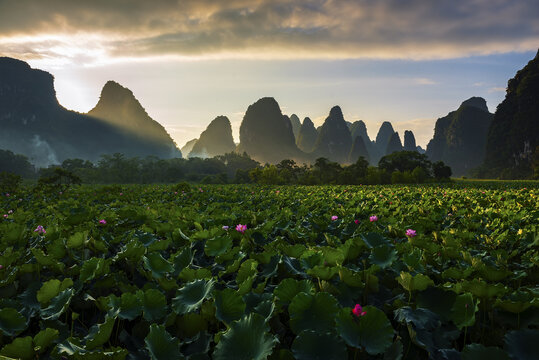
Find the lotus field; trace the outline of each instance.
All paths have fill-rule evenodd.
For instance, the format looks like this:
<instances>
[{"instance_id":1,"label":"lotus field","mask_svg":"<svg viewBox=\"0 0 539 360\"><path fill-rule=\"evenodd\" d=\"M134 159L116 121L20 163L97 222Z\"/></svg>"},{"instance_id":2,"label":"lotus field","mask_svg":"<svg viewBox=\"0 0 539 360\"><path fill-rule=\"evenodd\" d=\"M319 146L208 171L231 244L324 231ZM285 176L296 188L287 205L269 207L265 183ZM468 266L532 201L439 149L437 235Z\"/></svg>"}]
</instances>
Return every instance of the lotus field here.
<instances>
[{"instance_id":1,"label":"lotus field","mask_svg":"<svg viewBox=\"0 0 539 360\"><path fill-rule=\"evenodd\" d=\"M478 183L414 186L298 186L208 185L85 186L50 192L23 189L14 194L2 194L0 201L0 356L18 359L360 359L539 359L539 191L536 184Z\"/></svg>"}]
</instances>

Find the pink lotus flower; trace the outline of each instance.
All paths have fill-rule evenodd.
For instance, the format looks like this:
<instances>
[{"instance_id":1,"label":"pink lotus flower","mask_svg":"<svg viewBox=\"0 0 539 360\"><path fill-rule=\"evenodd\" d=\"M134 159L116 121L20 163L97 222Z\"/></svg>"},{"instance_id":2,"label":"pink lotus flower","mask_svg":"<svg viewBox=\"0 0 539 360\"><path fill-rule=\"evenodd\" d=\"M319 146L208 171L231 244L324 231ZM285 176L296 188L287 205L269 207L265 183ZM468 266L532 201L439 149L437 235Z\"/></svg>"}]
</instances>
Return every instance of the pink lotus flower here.
<instances>
[{"instance_id":1,"label":"pink lotus flower","mask_svg":"<svg viewBox=\"0 0 539 360\"><path fill-rule=\"evenodd\" d=\"M3 265L0 265L0 270L3 269Z\"/></svg>"},{"instance_id":2,"label":"pink lotus flower","mask_svg":"<svg viewBox=\"0 0 539 360\"><path fill-rule=\"evenodd\" d=\"M105 219L101 219L100 221L99 219L99 223L103 225L107 224L107 223Z\"/></svg>"},{"instance_id":3,"label":"pink lotus flower","mask_svg":"<svg viewBox=\"0 0 539 360\"><path fill-rule=\"evenodd\" d=\"M36 229L33 231L36 232L39 234L46 234L46 231L42 225L38 225Z\"/></svg>"},{"instance_id":4,"label":"pink lotus flower","mask_svg":"<svg viewBox=\"0 0 539 360\"><path fill-rule=\"evenodd\" d=\"M378 217L375 215L371 216L370 216L369 220L371 221L369 222L374 222L378 221Z\"/></svg>"},{"instance_id":5,"label":"pink lotus flower","mask_svg":"<svg viewBox=\"0 0 539 360\"><path fill-rule=\"evenodd\" d=\"M352 311L353 315L355 315L357 317L361 317L366 315L366 312L365 312L360 304L356 304L353 310Z\"/></svg>"},{"instance_id":6,"label":"pink lotus flower","mask_svg":"<svg viewBox=\"0 0 539 360\"><path fill-rule=\"evenodd\" d=\"M355 220L354 221L355 224L359 224L360 221L357 219Z\"/></svg>"},{"instance_id":7,"label":"pink lotus flower","mask_svg":"<svg viewBox=\"0 0 539 360\"><path fill-rule=\"evenodd\" d=\"M241 232L243 234L247 229L247 225L238 224L235 229L237 230L235 231Z\"/></svg>"},{"instance_id":8,"label":"pink lotus flower","mask_svg":"<svg viewBox=\"0 0 539 360\"><path fill-rule=\"evenodd\" d=\"M416 232L416 230L411 229L407 229L406 232L406 236L411 237L413 237L417 235Z\"/></svg>"},{"instance_id":9,"label":"pink lotus flower","mask_svg":"<svg viewBox=\"0 0 539 360\"><path fill-rule=\"evenodd\" d=\"M8 214L4 214L3 217L7 219L8 218Z\"/></svg>"},{"instance_id":10,"label":"pink lotus flower","mask_svg":"<svg viewBox=\"0 0 539 360\"><path fill-rule=\"evenodd\" d=\"M12 214L13 212L13 210L9 210L8 213L8 214Z\"/></svg>"},{"instance_id":11,"label":"pink lotus flower","mask_svg":"<svg viewBox=\"0 0 539 360\"><path fill-rule=\"evenodd\" d=\"M332 217L331 215L331 220L334 221L338 220L338 216L334 215Z\"/></svg>"}]
</instances>

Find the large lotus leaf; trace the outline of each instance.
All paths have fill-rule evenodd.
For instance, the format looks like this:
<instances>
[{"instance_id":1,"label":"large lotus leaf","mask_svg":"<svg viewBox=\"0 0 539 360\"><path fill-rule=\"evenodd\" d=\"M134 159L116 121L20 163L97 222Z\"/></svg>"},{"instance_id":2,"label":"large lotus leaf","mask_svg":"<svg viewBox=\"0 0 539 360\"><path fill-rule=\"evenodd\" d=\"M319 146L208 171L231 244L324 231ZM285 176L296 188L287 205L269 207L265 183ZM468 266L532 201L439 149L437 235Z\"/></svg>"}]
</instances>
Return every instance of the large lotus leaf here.
<instances>
[{"instance_id":1,"label":"large lotus leaf","mask_svg":"<svg viewBox=\"0 0 539 360\"><path fill-rule=\"evenodd\" d=\"M127 259L130 263L135 264L139 262L146 251L146 247L138 240L132 239L123 246L120 252L117 253L115 260Z\"/></svg>"},{"instance_id":2,"label":"large lotus leaf","mask_svg":"<svg viewBox=\"0 0 539 360\"><path fill-rule=\"evenodd\" d=\"M394 247L387 245L381 245L373 248L369 257L370 262L379 266L383 269L389 266L393 263L397 257L397 252Z\"/></svg>"},{"instance_id":3,"label":"large lotus leaf","mask_svg":"<svg viewBox=\"0 0 539 360\"><path fill-rule=\"evenodd\" d=\"M276 337L271 334L264 318L258 314L254 313L246 316L239 320L232 323L229 328L221 337L217 345L213 354L213 359L218 360L265 360L271 353L273 348L278 341Z\"/></svg>"},{"instance_id":4,"label":"large lotus leaf","mask_svg":"<svg viewBox=\"0 0 539 360\"><path fill-rule=\"evenodd\" d=\"M89 332L85 339L86 339L86 349L91 350L101 346L108 341L112 332L115 322L115 318L107 316L105 318L105 322L101 324L97 324L91 327Z\"/></svg>"},{"instance_id":5,"label":"large lotus leaf","mask_svg":"<svg viewBox=\"0 0 539 360\"><path fill-rule=\"evenodd\" d=\"M501 349L496 347L486 347L480 344L470 344L466 345L462 352L462 360L509 360L509 357L507 353Z\"/></svg>"},{"instance_id":6,"label":"large lotus leaf","mask_svg":"<svg viewBox=\"0 0 539 360\"><path fill-rule=\"evenodd\" d=\"M228 236L218 236L207 240L204 249L205 255L214 257L223 254L231 248L233 243L232 238Z\"/></svg>"},{"instance_id":7,"label":"large lotus leaf","mask_svg":"<svg viewBox=\"0 0 539 360\"><path fill-rule=\"evenodd\" d=\"M415 329L422 329L431 330L436 328L440 326L440 321L437 315L431 311L426 309L421 308L413 309L406 306L395 310L395 319L400 322L411 323Z\"/></svg>"},{"instance_id":8,"label":"large lotus leaf","mask_svg":"<svg viewBox=\"0 0 539 360\"><path fill-rule=\"evenodd\" d=\"M120 319L133 320L138 317L142 313L143 307L143 299L135 294L131 293L122 293L120 300L118 316Z\"/></svg>"},{"instance_id":9,"label":"large lotus leaf","mask_svg":"<svg viewBox=\"0 0 539 360\"><path fill-rule=\"evenodd\" d=\"M174 276L178 276L181 272L182 270L186 268L192 263L193 257L193 253L190 246L185 246L182 250L182 251L177 253L174 257L173 262L174 266L174 270L173 274Z\"/></svg>"},{"instance_id":10,"label":"large lotus leaf","mask_svg":"<svg viewBox=\"0 0 539 360\"><path fill-rule=\"evenodd\" d=\"M78 248L84 245L84 244L87 240L88 236L88 232L86 231L84 232L78 232L72 235L67 239L66 246L69 248Z\"/></svg>"},{"instance_id":11,"label":"large lotus leaf","mask_svg":"<svg viewBox=\"0 0 539 360\"><path fill-rule=\"evenodd\" d=\"M345 255L342 249L338 248L328 247L323 247L322 249L321 247L323 257L326 264L334 266L336 265L340 265L344 262L345 256Z\"/></svg>"},{"instance_id":12,"label":"large lotus leaf","mask_svg":"<svg viewBox=\"0 0 539 360\"><path fill-rule=\"evenodd\" d=\"M350 346L357 348L364 348L369 354L374 355L383 353L392 345L394 332L390 322L384 312L372 306L366 306L362 309L367 313L359 318L352 314L352 308L343 308L336 317L336 327L339 334L345 341Z\"/></svg>"},{"instance_id":13,"label":"large lotus leaf","mask_svg":"<svg viewBox=\"0 0 539 360\"><path fill-rule=\"evenodd\" d=\"M414 247L411 251L407 252L402 255L402 258L404 262L409 268L413 270L416 269L422 269L421 260L423 253L422 249L416 248Z\"/></svg>"},{"instance_id":14,"label":"large lotus leaf","mask_svg":"<svg viewBox=\"0 0 539 360\"><path fill-rule=\"evenodd\" d=\"M415 275L413 275L407 272L401 272L399 277L396 278L400 285L406 290L410 292L417 290L421 291L427 289L428 286L434 285L434 282L427 276L420 273Z\"/></svg>"},{"instance_id":15,"label":"large lotus leaf","mask_svg":"<svg viewBox=\"0 0 539 360\"><path fill-rule=\"evenodd\" d=\"M176 319L179 335L182 338L191 338L195 336L201 332L207 330L208 325L203 315L196 313L188 313Z\"/></svg>"},{"instance_id":16,"label":"large lotus leaf","mask_svg":"<svg viewBox=\"0 0 539 360\"><path fill-rule=\"evenodd\" d=\"M180 344L178 339L171 336L166 330L164 326L152 324L149 332L145 339L146 347L153 360L179 360L184 358L180 351Z\"/></svg>"},{"instance_id":17,"label":"large lotus leaf","mask_svg":"<svg viewBox=\"0 0 539 360\"><path fill-rule=\"evenodd\" d=\"M539 341L539 330L535 329L524 329L522 330L516 330L506 333L504 337L505 348L511 359L526 360L536 360L538 352L537 350Z\"/></svg>"},{"instance_id":18,"label":"large lotus leaf","mask_svg":"<svg viewBox=\"0 0 539 360\"><path fill-rule=\"evenodd\" d=\"M293 276L299 276L303 278L307 277L305 272L303 270L300 262L298 259L289 257L287 256L283 256L282 260L288 273Z\"/></svg>"},{"instance_id":19,"label":"large lotus leaf","mask_svg":"<svg viewBox=\"0 0 539 360\"><path fill-rule=\"evenodd\" d=\"M16 359L29 360L35 358L35 353L33 345L32 337L28 336L21 338L15 338L12 343L6 345L1 349L0 354L9 358Z\"/></svg>"},{"instance_id":20,"label":"large lotus leaf","mask_svg":"<svg viewBox=\"0 0 539 360\"><path fill-rule=\"evenodd\" d=\"M297 334L304 330L314 330L322 332L327 331L333 327L338 308L338 302L331 294L324 292L320 292L313 295L301 292L292 299L288 309L290 316L290 326L293 332Z\"/></svg>"},{"instance_id":21,"label":"large lotus leaf","mask_svg":"<svg viewBox=\"0 0 539 360\"><path fill-rule=\"evenodd\" d=\"M93 279L109 273L109 270L105 259L94 257L84 262L80 271L80 278L79 276L80 281L84 283Z\"/></svg>"},{"instance_id":22,"label":"large lotus leaf","mask_svg":"<svg viewBox=\"0 0 539 360\"><path fill-rule=\"evenodd\" d=\"M279 255L275 255L271 257L270 261L263 266L259 276L261 276L265 278L270 278L277 274L279 264L281 261L281 256Z\"/></svg>"},{"instance_id":23,"label":"large lotus leaf","mask_svg":"<svg viewBox=\"0 0 539 360\"><path fill-rule=\"evenodd\" d=\"M54 358L61 357L57 355L66 355L70 357L70 359L81 360L101 360L105 359L116 360L124 360L128 354L127 350L122 348L116 347L109 348L103 352L103 350L89 351L82 347L79 339L70 337L55 347L52 353Z\"/></svg>"},{"instance_id":24,"label":"large lotus leaf","mask_svg":"<svg viewBox=\"0 0 539 360\"><path fill-rule=\"evenodd\" d=\"M440 289L436 287L430 287L425 290L419 293L416 300L418 308L424 308L429 310L437 314L442 320L447 321L451 319L452 311L453 306L457 296L456 292Z\"/></svg>"},{"instance_id":25,"label":"large lotus leaf","mask_svg":"<svg viewBox=\"0 0 539 360\"><path fill-rule=\"evenodd\" d=\"M53 269L55 269L60 272L63 272L65 266L64 264L60 262L55 260L52 255L46 255L43 251L43 250L36 248L32 248L31 251L34 256L36 260L40 265L49 267Z\"/></svg>"},{"instance_id":26,"label":"large lotus leaf","mask_svg":"<svg viewBox=\"0 0 539 360\"><path fill-rule=\"evenodd\" d=\"M451 319L454 323L459 329L466 326L472 326L475 322L475 313L478 309L479 299L475 303L472 294L467 293L457 296L454 304L452 308L452 312Z\"/></svg>"},{"instance_id":27,"label":"large lotus leaf","mask_svg":"<svg viewBox=\"0 0 539 360\"><path fill-rule=\"evenodd\" d=\"M151 272L153 277L157 279L161 279L168 273L172 272L174 269L171 263L166 260L157 252L151 252L144 256L143 255L143 259L144 267Z\"/></svg>"},{"instance_id":28,"label":"large lotus leaf","mask_svg":"<svg viewBox=\"0 0 539 360\"><path fill-rule=\"evenodd\" d=\"M176 297L172 299L172 306L174 311L179 315L194 311L199 308L203 301L207 298L211 291L213 286L213 280L196 280L187 284L181 289L178 290Z\"/></svg>"},{"instance_id":29,"label":"large lotus leaf","mask_svg":"<svg viewBox=\"0 0 539 360\"><path fill-rule=\"evenodd\" d=\"M50 300L56 296L62 291L73 285L73 279L67 278L62 281L56 279L52 279L45 282L37 292L36 297L39 302L43 305L47 305L50 301Z\"/></svg>"},{"instance_id":30,"label":"large lotus leaf","mask_svg":"<svg viewBox=\"0 0 539 360\"><path fill-rule=\"evenodd\" d=\"M35 350L40 352L40 353L44 352L47 348L51 346L53 342L57 339L59 335L59 331L57 329L47 328L41 331L35 335L33 341Z\"/></svg>"},{"instance_id":31,"label":"large lotus leaf","mask_svg":"<svg viewBox=\"0 0 539 360\"><path fill-rule=\"evenodd\" d=\"M503 296L507 291L507 290L503 284L489 284L484 281L478 279L474 279L469 281L465 281L461 283L461 287L463 291L469 292L475 296L479 298L490 298Z\"/></svg>"},{"instance_id":32,"label":"large lotus leaf","mask_svg":"<svg viewBox=\"0 0 539 360\"><path fill-rule=\"evenodd\" d=\"M208 353L209 353L210 344L213 339L212 335L205 331L197 334L195 338L183 348L182 353L188 356L189 360L205 359L210 360Z\"/></svg>"},{"instance_id":33,"label":"large lotus leaf","mask_svg":"<svg viewBox=\"0 0 539 360\"><path fill-rule=\"evenodd\" d=\"M257 269L258 263L257 261L252 259L248 259L242 263L239 269L236 278L237 285L242 283L257 273Z\"/></svg>"},{"instance_id":34,"label":"large lotus leaf","mask_svg":"<svg viewBox=\"0 0 539 360\"><path fill-rule=\"evenodd\" d=\"M531 291L516 291L511 294L508 299L500 300L499 298L494 305L501 308L506 311L514 313L519 313L523 312L533 305L535 296Z\"/></svg>"},{"instance_id":35,"label":"large lotus leaf","mask_svg":"<svg viewBox=\"0 0 539 360\"><path fill-rule=\"evenodd\" d=\"M369 248L374 248L378 246L385 245L389 245L391 244L390 240L386 238L381 234L377 232L371 232L369 233L360 235L362 239Z\"/></svg>"},{"instance_id":36,"label":"large lotus leaf","mask_svg":"<svg viewBox=\"0 0 539 360\"><path fill-rule=\"evenodd\" d=\"M274 293L275 297L282 303L288 304L298 293L303 292L309 294L314 295L315 289L313 283L309 280L298 280L291 278L287 278L282 280L279 285L275 288Z\"/></svg>"},{"instance_id":37,"label":"large lotus leaf","mask_svg":"<svg viewBox=\"0 0 539 360\"><path fill-rule=\"evenodd\" d=\"M141 291L137 291L137 296L142 300L143 308L143 316L145 320L152 322L156 321L163 318L167 313L167 303L165 295L158 290L154 289L149 289L143 292Z\"/></svg>"},{"instance_id":38,"label":"large lotus leaf","mask_svg":"<svg viewBox=\"0 0 539 360\"><path fill-rule=\"evenodd\" d=\"M386 360L401 360L403 356L403 345L401 341L397 339L389 348L385 351L383 359Z\"/></svg>"},{"instance_id":39,"label":"large lotus leaf","mask_svg":"<svg viewBox=\"0 0 539 360\"><path fill-rule=\"evenodd\" d=\"M68 308L71 300L74 294L74 289L70 288L61 292L55 297L51 301L49 306L41 310L41 318L44 320L54 320L58 319L63 312Z\"/></svg>"},{"instance_id":40,"label":"large lotus leaf","mask_svg":"<svg viewBox=\"0 0 539 360\"><path fill-rule=\"evenodd\" d=\"M332 333L321 333L310 330L303 330L295 339L291 348L295 359L300 360L344 360L348 359L348 355L346 346L342 340L336 335Z\"/></svg>"},{"instance_id":41,"label":"large lotus leaf","mask_svg":"<svg viewBox=\"0 0 539 360\"><path fill-rule=\"evenodd\" d=\"M245 307L246 305L241 296L238 292L230 288L226 288L226 289L219 291L218 290L213 292L214 303L216 310L215 316L219 320L228 324L234 320L237 320L241 318L245 311Z\"/></svg>"},{"instance_id":42,"label":"large lotus leaf","mask_svg":"<svg viewBox=\"0 0 539 360\"><path fill-rule=\"evenodd\" d=\"M357 287L361 288L364 287L364 275L362 272L353 270L343 266L338 268L338 273L340 277L340 280L346 284L347 285L353 287Z\"/></svg>"},{"instance_id":43,"label":"large lotus leaf","mask_svg":"<svg viewBox=\"0 0 539 360\"><path fill-rule=\"evenodd\" d=\"M307 270L307 274L311 275L313 277L319 278L319 279L328 281L332 279L339 271L338 267L334 266L327 266L317 265L312 268Z\"/></svg>"},{"instance_id":44,"label":"large lotus leaf","mask_svg":"<svg viewBox=\"0 0 539 360\"><path fill-rule=\"evenodd\" d=\"M27 325L27 319L16 310L15 308L5 307L0 310L0 329L2 333L8 336L14 336L26 329Z\"/></svg>"}]
</instances>

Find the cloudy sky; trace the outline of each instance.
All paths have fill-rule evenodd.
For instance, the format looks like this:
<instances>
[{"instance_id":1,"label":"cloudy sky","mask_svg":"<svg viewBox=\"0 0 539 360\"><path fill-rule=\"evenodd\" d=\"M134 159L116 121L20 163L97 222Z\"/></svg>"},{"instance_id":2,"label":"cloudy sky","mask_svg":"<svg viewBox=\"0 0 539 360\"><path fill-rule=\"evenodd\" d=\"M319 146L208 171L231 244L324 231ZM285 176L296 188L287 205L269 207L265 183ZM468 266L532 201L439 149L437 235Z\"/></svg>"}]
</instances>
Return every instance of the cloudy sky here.
<instances>
[{"instance_id":1,"label":"cloudy sky","mask_svg":"<svg viewBox=\"0 0 539 360\"><path fill-rule=\"evenodd\" d=\"M285 114L296 113L302 120L306 115L320 125L333 105L340 105L347 121L363 119L367 125L370 137L374 137L382 121L391 121L401 135L405 129L413 129L419 144L424 146L432 136L435 119L453 110L464 100L472 96L483 96L492 112L503 98L507 80L534 57L539 47L539 2L535 0L378 0L229 0L225 1L195 0L0 0L0 56L8 56L28 61L33 67L47 70L55 76L55 86L60 103L68 108L83 112L93 107L105 82L112 79L131 89L152 117L164 125L180 146L200 133L212 119L219 115L227 115L232 123L236 140L240 123L247 106L263 96L274 96Z\"/></svg>"}]
</instances>

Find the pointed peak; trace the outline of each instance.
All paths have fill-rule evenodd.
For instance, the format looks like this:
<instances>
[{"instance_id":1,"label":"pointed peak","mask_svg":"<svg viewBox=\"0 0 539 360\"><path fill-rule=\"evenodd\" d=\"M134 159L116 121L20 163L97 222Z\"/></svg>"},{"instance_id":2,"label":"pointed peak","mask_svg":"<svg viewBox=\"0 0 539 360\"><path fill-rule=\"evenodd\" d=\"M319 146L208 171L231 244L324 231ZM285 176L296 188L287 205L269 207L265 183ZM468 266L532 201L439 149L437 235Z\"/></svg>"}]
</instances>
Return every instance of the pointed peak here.
<instances>
[{"instance_id":1,"label":"pointed peak","mask_svg":"<svg viewBox=\"0 0 539 360\"><path fill-rule=\"evenodd\" d=\"M309 117L304 117L306 118L302 121L304 122L301 124L305 126L310 124L310 126L314 127L314 123L312 121Z\"/></svg>"},{"instance_id":2,"label":"pointed peak","mask_svg":"<svg viewBox=\"0 0 539 360\"><path fill-rule=\"evenodd\" d=\"M333 118L343 118L343 114L341 109L339 106L335 106L331 108L329 116Z\"/></svg>"},{"instance_id":3,"label":"pointed peak","mask_svg":"<svg viewBox=\"0 0 539 360\"><path fill-rule=\"evenodd\" d=\"M467 106L474 107L487 112L489 111L487 105L486 101L484 98L480 97L471 97L463 102L460 106L461 108Z\"/></svg>"}]
</instances>

